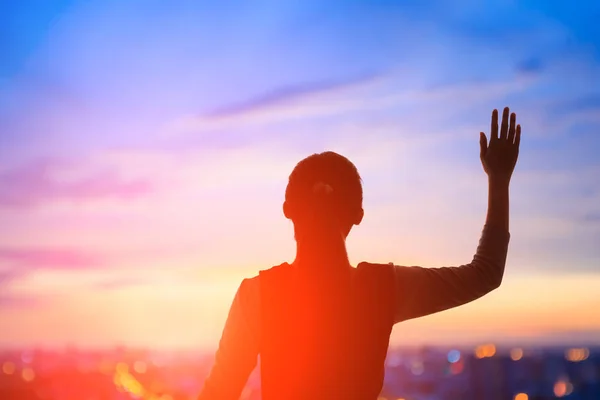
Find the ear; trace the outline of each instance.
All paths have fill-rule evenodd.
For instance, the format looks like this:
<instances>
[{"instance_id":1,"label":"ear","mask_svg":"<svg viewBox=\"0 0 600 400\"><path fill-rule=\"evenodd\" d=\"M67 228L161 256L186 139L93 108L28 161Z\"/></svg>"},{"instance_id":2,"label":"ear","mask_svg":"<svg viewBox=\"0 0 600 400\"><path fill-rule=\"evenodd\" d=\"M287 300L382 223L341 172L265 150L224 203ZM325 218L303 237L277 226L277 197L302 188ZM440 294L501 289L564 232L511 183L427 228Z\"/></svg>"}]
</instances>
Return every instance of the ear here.
<instances>
[{"instance_id":1,"label":"ear","mask_svg":"<svg viewBox=\"0 0 600 400\"><path fill-rule=\"evenodd\" d=\"M354 225L358 225L361 223L364 216L364 212L363 208L360 208L360 209L357 213L355 217L354 224Z\"/></svg>"},{"instance_id":2,"label":"ear","mask_svg":"<svg viewBox=\"0 0 600 400\"><path fill-rule=\"evenodd\" d=\"M286 201L284 201L283 206L283 212L285 217L291 220L292 219L291 215L293 214L291 209L292 209L291 205Z\"/></svg>"}]
</instances>

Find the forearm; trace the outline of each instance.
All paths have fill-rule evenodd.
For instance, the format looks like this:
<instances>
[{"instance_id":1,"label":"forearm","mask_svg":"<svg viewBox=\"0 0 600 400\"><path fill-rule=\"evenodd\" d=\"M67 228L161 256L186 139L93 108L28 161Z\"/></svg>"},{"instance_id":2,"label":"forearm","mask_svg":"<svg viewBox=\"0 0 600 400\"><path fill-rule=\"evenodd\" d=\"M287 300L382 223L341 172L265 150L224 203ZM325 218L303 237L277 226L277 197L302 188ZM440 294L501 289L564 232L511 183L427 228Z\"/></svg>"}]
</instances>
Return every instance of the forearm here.
<instances>
[{"instance_id":1,"label":"forearm","mask_svg":"<svg viewBox=\"0 0 600 400\"><path fill-rule=\"evenodd\" d=\"M488 207L486 221L486 225L502 229L508 232L509 230L509 179L489 177L488 180L489 184L488 193Z\"/></svg>"}]
</instances>

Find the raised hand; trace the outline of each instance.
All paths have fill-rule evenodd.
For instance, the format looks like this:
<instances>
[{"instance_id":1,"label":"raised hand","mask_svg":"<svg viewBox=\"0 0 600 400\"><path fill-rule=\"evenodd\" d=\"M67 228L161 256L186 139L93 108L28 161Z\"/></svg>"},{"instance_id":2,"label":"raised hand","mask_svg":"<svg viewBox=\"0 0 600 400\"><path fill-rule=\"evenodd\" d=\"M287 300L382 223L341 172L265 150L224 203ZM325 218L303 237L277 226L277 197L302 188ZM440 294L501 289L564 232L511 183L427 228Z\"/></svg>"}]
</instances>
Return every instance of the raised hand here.
<instances>
[{"instance_id":1,"label":"raised hand","mask_svg":"<svg viewBox=\"0 0 600 400\"><path fill-rule=\"evenodd\" d=\"M484 169L490 179L510 181L513 172L518 158L521 133L521 126L516 124L516 113L510 114L510 110L507 106L503 111L502 122L500 128L500 133L498 133L498 111L494 110L492 114L491 125L491 131L489 143L485 133L480 132L480 158Z\"/></svg>"}]
</instances>

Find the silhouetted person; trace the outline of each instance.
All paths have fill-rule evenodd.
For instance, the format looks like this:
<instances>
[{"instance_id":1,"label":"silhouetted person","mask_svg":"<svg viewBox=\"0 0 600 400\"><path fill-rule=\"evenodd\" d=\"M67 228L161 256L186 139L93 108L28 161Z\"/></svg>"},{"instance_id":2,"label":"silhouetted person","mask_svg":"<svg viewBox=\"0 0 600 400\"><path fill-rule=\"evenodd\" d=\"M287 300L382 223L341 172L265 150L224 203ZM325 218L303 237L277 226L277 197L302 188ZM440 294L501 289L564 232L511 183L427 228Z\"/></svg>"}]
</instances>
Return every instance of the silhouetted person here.
<instances>
[{"instance_id":1,"label":"silhouetted person","mask_svg":"<svg viewBox=\"0 0 600 400\"><path fill-rule=\"evenodd\" d=\"M483 131L480 136L480 157L489 182L489 197L487 217L477 251L471 263L456 267L430 268L361 263L355 268L350 265L344 242L353 225L359 225L363 217L361 179L355 166L346 158L333 152L314 154L298 163L289 178L283 209L284 215L293 221L297 248L295 260L260 272L256 277L243 280L232 304L215 359L215 363L200 396L202 400L238 399L260 353L261 361L262 399L269 400L354 399L375 400L382 389L386 354L393 325L398 322L431 314L468 303L499 287L503 276L509 240L509 182L518 157L520 130L514 113L509 117L509 109L505 108L499 133L497 109L492 114L491 135L489 143Z\"/></svg>"}]
</instances>

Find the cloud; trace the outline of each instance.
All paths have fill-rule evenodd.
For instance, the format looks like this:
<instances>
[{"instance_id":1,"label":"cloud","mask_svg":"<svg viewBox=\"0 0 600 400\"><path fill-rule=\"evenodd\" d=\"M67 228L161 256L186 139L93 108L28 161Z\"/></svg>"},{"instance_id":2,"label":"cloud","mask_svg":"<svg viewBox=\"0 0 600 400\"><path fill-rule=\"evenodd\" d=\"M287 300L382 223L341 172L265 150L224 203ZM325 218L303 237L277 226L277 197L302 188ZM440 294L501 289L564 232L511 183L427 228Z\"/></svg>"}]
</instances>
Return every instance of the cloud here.
<instances>
[{"instance_id":1,"label":"cloud","mask_svg":"<svg viewBox=\"0 0 600 400\"><path fill-rule=\"evenodd\" d=\"M45 302L40 299L36 297L30 296L26 296L10 295L2 294L0 297L0 308L23 309L28 309L37 307Z\"/></svg>"},{"instance_id":2,"label":"cloud","mask_svg":"<svg viewBox=\"0 0 600 400\"><path fill-rule=\"evenodd\" d=\"M226 130L227 132L245 130L258 126L262 129L270 125L284 123L295 124L294 130L302 129L298 124L307 123L315 123L326 117L340 116L351 113L350 119L355 119L370 112L371 118L381 112L406 113L419 105L428 107L429 112L447 113L454 112L458 108L523 91L535 81L536 76L518 76L514 79L506 80L475 80L432 85L412 84L405 79L410 75L406 70L403 74L372 75L365 78L338 84L329 84L323 83L293 88L283 88L266 95L260 95L243 103L229 105L197 117L185 117L175 122L168 133L173 134L191 132ZM455 102L460 98L460 103Z\"/></svg>"},{"instance_id":3,"label":"cloud","mask_svg":"<svg viewBox=\"0 0 600 400\"><path fill-rule=\"evenodd\" d=\"M207 114L207 118L219 118L238 115L251 112L262 109L280 105L292 101L296 101L305 98L325 94L336 94L344 91L371 85L380 81L383 76L379 74L369 74L364 76L348 80L336 80L317 82L280 88L274 91L252 99L246 102L221 108Z\"/></svg>"},{"instance_id":4,"label":"cloud","mask_svg":"<svg viewBox=\"0 0 600 400\"><path fill-rule=\"evenodd\" d=\"M150 282L149 280L145 279L141 279L137 277L130 277L128 278L117 278L105 280L101 280L96 282L91 283L90 286L92 289L109 290L119 289L125 287L136 286ZM156 283L155 281L151 283Z\"/></svg>"},{"instance_id":5,"label":"cloud","mask_svg":"<svg viewBox=\"0 0 600 400\"><path fill-rule=\"evenodd\" d=\"M105 267L109 265L105 258L97 254L80 250L63 248L13 247L0 247L0 309L10 309L33 308L44 305L65 293L60 286L71 287L86 287L102 289L114 288L119 285L132 284L135 282L115 281L105 282L102 277L106 275ZM50 288L57 285L54 290L43 290L46 286ZM77 277L72 273L77 272ZM86 286L86 281L91 282ZM75 283L72 278L76 278Z\"/></svg>"},{"instance_id":6,"label":"cloud","mask_svg":"<svg viewBox=\"0 0 600 400\"><path fill-rule=\"evenodd\" d=\"M79 170L87 167L77 163L64 160L39 160L28 164L0 172L0 206L25 207L35 206L48 201L61 200L83 201L110 198L130 199L145 195L153 189L149 181L140 179L124 181L114 170L107 170L93 171L83 176L75 176Z\"/></svg>"},{"instance_id":7,"label":"cloud","mask_svg":"<svg viewBox=\"0 0 600 400\"><path fill-rule=\"evenodd\" d=\"M7 308L16 309L37 307L48 303L48 296L30 290L30 286L26 282L41 270L55 271L60 270L70 271L79 270L86 270L92 268L99 268L105 266L104 260L99 256L77 250L22 247L0 247L0 308Z\"/></svg>"},{"instance_id":8,"label":"cloud","mask_svg":"<svg viewBox=\"0 0 600 400\"><path fill-rule=\"evenodd\" d=\"M266 124L311 117L315 118L352 110L365 108L364 96L357 96L357 93L363 93L378 86L386 80L387 76L383 74L370 74L355 79L335 81L323 81L288 87L282 87L266 94L259 95L244 102L225 106L197 117L184 118L174 124L174 132L194 130L217 129L229 128L233 126L243 126Z\"/></svg>"},{"instance_id":9,"label":"cloud","mask_svg":"<svg viewBox=\"0 0 600 400\"><path fill-rule=\"evenodd\" d=\"M0 247L0 261L12 266L13 269L18 271L29 270L44 268L52 268L74 270L103 266L105 263L101 257L85 252L67 249L34 248ZM15 272L9 272L10 275Z\"/></svg>"}]
</instances>

